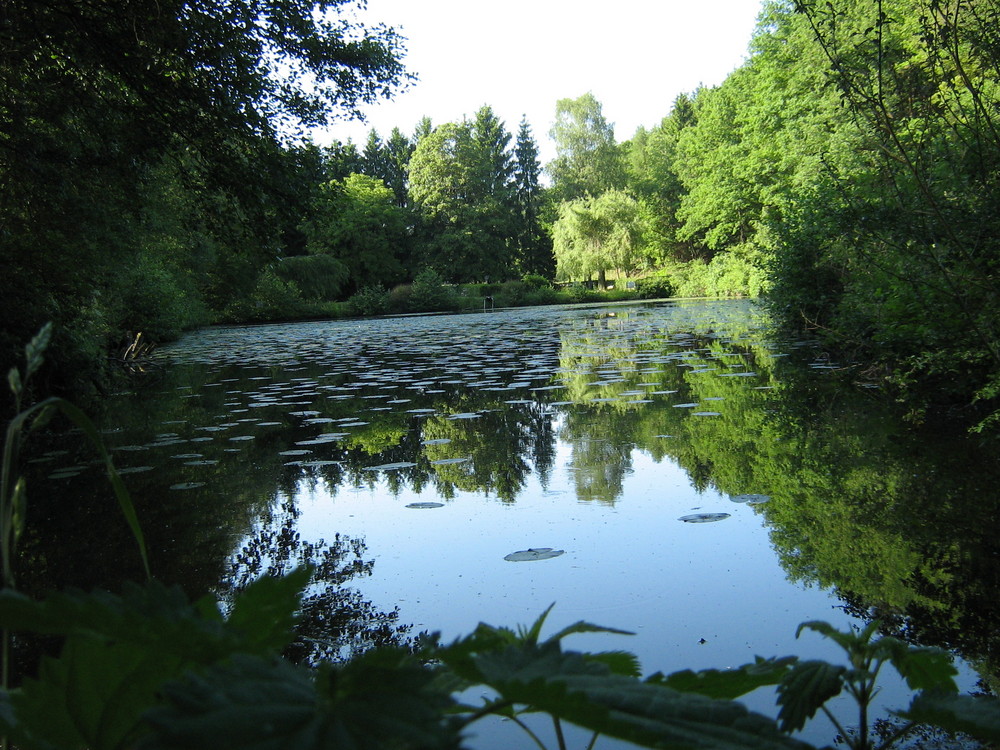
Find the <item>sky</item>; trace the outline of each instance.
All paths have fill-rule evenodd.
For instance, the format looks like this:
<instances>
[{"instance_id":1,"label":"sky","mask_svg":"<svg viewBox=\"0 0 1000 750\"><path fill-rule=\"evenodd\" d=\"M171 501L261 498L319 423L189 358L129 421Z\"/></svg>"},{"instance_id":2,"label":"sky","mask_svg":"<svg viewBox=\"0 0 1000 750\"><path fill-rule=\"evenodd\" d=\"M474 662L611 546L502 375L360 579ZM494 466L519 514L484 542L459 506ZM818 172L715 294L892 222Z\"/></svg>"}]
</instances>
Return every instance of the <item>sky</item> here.
<instances>
[{"instance_id":1,"label":"sky","mask_svg":"<svg viewBox=\"0 0 1000 750\"><path fill-rule=\"evenodd\" d=\"M384 139L396 126L409 136L425 114L436 125L471 118L482 105L489 104L515 137L523 115L528 119L544 165L555 156L554 146L548 137L559 98L576 98L590 91L602 105L605 119L614 124L617 141L629 140L639 126L651 128L667 114L676 95L694 91L699 85L714 86L744 62L761 0L616 0L588 3L577 0L506 0L497 3L480 0L369 0L367 9L357 15L366 24L382 22L397 29L406 39L405 66L420 78L407 91L366 109L367 124L341 121L314 136L319 144L350 139L362 147L373 126Z\"/></svg>"}]
</instances>

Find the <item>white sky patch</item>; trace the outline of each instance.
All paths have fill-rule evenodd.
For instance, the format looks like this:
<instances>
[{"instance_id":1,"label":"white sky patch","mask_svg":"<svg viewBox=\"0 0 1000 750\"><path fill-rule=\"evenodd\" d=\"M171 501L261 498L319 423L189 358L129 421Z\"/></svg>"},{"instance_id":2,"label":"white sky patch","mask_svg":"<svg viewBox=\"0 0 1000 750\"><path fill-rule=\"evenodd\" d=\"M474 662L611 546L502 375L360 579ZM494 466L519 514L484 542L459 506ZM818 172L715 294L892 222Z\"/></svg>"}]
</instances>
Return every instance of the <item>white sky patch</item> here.
<instances>
[{"instance_id":1,"label":"white sky patch","mask_svg":"<svg viewBox=\"0 0 1000 750\"><path fill-rule=\"evenodd\" d=\"M436 125L472 116L484 104L490 105L515 137L523 114L531 126L544 164L555 156L548 135L558 98L575 98L589 91L602 103L604 117L615 125L618 141L628 140L639 126L653 127L666 115L677 94L693 92L699 85L715 86L745 61L761 0L626 0L591 6L565 0L509 0L502 4L471 2L467 0L372 0L358 18L369 24L384 23L398 29L407 39L406 67L420 78L406 93L366 109L367 123L340 122L314 136L322 144L350 139L362 147L373 126L384 139L397 126L408 136L424 114Z\"/></svg>"}]
</instances>

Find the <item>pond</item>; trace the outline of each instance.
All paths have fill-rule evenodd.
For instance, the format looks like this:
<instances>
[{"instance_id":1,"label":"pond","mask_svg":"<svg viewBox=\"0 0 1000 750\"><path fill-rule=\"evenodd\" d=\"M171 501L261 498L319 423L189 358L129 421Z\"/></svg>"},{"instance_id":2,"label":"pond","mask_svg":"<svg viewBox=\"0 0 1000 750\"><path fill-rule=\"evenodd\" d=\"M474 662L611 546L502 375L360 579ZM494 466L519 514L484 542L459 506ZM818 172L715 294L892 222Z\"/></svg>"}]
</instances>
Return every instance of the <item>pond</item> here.
<instances>
[{"instance_id":1,"label":"pond","mask_svg":"<svg viewBox=\"0 0 1000 750\"><path fill-rule=\"evenodd\" d=\"M891 631L918 642L950 648L962 656L964 689L995 674L998 545L989 531L998 506L996 458L963 436L929 435L898 420L856 370L832 362L810 342L776 340L763 310L749 301L691 302L538 308L473 314L205 329L159 351L158 370L132 391L109 398L98 418L134 498L149 541L154 574L189 590L225 593L267 567L278 569L304 559L329 559L333 567L312 605L319 629L329 606L345 613L322 653L343 654L366 644L437 630L448 641L484 623L513 626L530 623L550 605L553 630L581 619L634 632L634 636L577 635L567 648L631 650L647 672L739 666L759 655L841 660L835 648L817 636L794 637L799 623L819 619L842 628L879 616ZM139 574L137 557L94 466L72 435L35 458L33 486L47 488L24 553L33 562L24 587L115 585ZM513 726L487 725L471 745L482 750L523 744ZM801 735L819 745L833 741L832 725L817 719ZM904 706L907 693L890 679L880 706ZM749 707L774 716L773 694L750 695ZM77 497L71 509L55 498Z\"/></svg>"}]
</instances>

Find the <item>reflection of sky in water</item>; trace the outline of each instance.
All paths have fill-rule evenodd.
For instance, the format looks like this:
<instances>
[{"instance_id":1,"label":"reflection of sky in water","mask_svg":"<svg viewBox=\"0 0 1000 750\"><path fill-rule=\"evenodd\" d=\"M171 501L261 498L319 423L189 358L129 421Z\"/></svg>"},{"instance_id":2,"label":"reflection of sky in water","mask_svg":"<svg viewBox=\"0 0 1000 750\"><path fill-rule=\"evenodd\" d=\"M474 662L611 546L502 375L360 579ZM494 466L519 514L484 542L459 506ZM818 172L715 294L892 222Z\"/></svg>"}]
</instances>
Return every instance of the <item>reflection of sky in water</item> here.
<instances>
[{"instance_id":1,"label":"reflection of sky in water","mask_svg":"<svg viewBox=\"0 0 1000 750\"><path fill-rule=\"evenodd\" d=\"M475 494L462 493L439 509L406 509L407 503L425 501L430 493L415 494L405 489L395 498L383 488L343 490L334 497L320 487L300 494L301 529L309 538L331 538L337 532L364 537L376 564L371 578L352 582L380 607L400 606L401 621L414 624L414 630L440 630L445 642L472 631L479 621L508 626L531 623L550 603L557 603L549 617L549 632L579 620L635 632L635 636L579 635L566 640L565 648L597 650L627 649L637 654L645 672L734 667L764 657L789 655L841 662L840 652L815 634L794 638L799 623L820 618L842 629L857 621L842 612L835 597L822 590L789 583L769 545L767 531L751 506L733 501L713 490L697 494L684 471L668 460L658 463L636 452L622 498L613 506L578 501L567 469L569 446L560 445L557 470L544 490L533 477L514 505ZM535 547L565 549L563 556L538 562L511 563L502 559L510 552ZM821 715L808 724L802 736L816 744L829 744L835 732ZM902 706L908 695L887 670L882 706ZM687 524L677 518L694 511L727 511L732 517L715 523ZM511 726L483 730L483 746L522 739ZM776 716L772 694L743 699L752 710Z\"/></svg>"},{"instance_id":2,"label":"reflection of sky in water","mask_svg":"<svg viewBox=\"0 0 1000 750\"><path fill-rule=\"evenodd\" d=\"M722 388L767 388L769 380L753 371L784 352L761 345L751 354L750 306L734 302L617 310L616 317L600 319L594 311L557 310L206 330L164 353L223 372L246 366L271 369L250 378L246 388L218 388L236 377L210 382L219 398L217 421L227 426L215 441L233 451L241 439L280 433L282 423L295 425L274 449L283 460L322 461L353 435L387 435L388 453L336 458L355 462L336 487L316 478L298 481L299 531L309 541L341 534L364 539L375 564L372 577L351 582L380 609L400 608L400 621L420 630L441 630L445 641L471 631L479 621L510 626L530 623L553 602L552 630L580 620L636 632L634 636L586 635L569 638L566 648L633 650L647 672L737 666L761 657L793 655L841 661L839 652L814 633L794 639L799 623L820 618L842 629L853 622L826 591L789 583L769 543L768 531L753 505L734 502L711 487L699 494L688 475L669 455L659 461L610 434L591 432L585 410L633 399L675 419L740 419ZM420 493L404 480L391 491L379 466L425 462L424 470L461 473L489 457L478 454L470 464L428 464L469 457L465 449L485 454L496 410L537 400L548 404L556 437L555 457L546 482L529 469L513 502L501 502L495 492L458 490L444 500L429 481ZM424 440L446 414L464 427L407 455L397 455L401 421L378 433L378 416L390 412L420 420ZM621 454L622 489L597 481L595 496L612 502L578 500L578 490ZM566 551L562 556L534 562L504 561L514 551L547 547ZM826 719L814 719L804 736L816 744L829 744L834 734ZM903 706L906 694L888 679L882 706ZM720 512L732 515L715 523L683 523L682 515ZM773 717L776 712L771 694L745 700L750 707ZM515 734L506 740L491 735L480 747L521 746L527 739ZM210 426L201 425L198 452L213 460ZM576 456L565 434L568 421L583 414L576 426ZM443 502L438 508L406 508L409 503ZM734 353L705 345L742 343ZM694 378L708 379L698 393L688 387ZM491 482L504 473L493 458ZM203 402L211 395L204 389L191 395ZM441 402L451 390L457 402ZM171 480L200 478L190 473Z\"/></svg>"}]
</instances>

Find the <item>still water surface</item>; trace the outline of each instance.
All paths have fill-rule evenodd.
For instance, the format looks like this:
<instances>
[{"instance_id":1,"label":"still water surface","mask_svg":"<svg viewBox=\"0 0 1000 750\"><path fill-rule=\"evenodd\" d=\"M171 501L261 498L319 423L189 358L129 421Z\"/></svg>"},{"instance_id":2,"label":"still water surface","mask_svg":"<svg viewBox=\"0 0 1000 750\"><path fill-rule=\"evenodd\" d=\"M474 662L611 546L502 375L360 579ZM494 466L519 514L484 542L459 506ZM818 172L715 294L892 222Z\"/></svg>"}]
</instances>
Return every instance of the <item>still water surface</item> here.
<instances>
[{"instance_id":1,"label":"still water surface","mask_svg":"<svg viewBox=\"0 0 1000 750\"><path fill-rule=\"evenodd\" d=\"M912 515L930 492L959 497L964 489L931 490L927 476L944 474L954 447L927 446L933 465L922 464L900 426L865 398L865 389L838 385L843 370L807 342L775 340L761 309L746 301L529 309L479 314L206 329L160 351L163 374L154 384L114 399L103 417L106 435L148 525L154 564L190 587L211 589L240 565L239 552L283 524L306 543L345 537L363 542L371 569L348 583L379 612L398 610L398 623L455 638L482 621L497 625L529 624L553 602L553 629L581 619L634 632L634 636L577 635L566 648L632 650L648 672L738 666L760 655L839 659L839 654L815 634L794 638L798 623L819 618L842 628L861 623L853 614L893 612L899 632L932 631L941 645L956 646L956 613L916 628L908 615L946 612L965 556L951 560L946 583L931 519L913 526ZM55 485L83 482L94 468L52 454L41 465ZM485 726L476 747L517 746L513 727ZM816 743L830 743L834 731L817 718L802 736ZM772 694L747 699L752 709L774 715ZM552 550L543 560L509 561L508 555L529 550ZM890 682L882 705L904 705L905 692ZM107 554L90 575L128 567ZM971 687L976 675L963 666L963 687Z\"/></svg>"}]
</instances>

